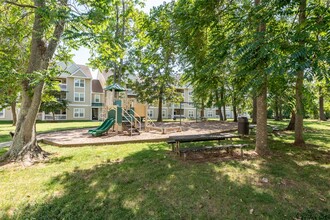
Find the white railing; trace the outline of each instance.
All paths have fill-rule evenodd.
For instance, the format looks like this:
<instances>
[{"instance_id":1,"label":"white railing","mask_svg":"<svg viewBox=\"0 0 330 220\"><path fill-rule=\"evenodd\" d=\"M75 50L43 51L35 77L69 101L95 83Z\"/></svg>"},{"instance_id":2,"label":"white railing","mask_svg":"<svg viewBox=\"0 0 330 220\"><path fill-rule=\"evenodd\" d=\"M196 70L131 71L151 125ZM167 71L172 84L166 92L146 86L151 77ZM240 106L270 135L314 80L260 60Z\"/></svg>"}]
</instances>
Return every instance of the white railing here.
<instances>
[{"instance_id":1,"label":"white railing","mask_svg":"<svg viewBox=\"0 0 330 220\"><path fill-rule=\"evenodd\" d=\"M133 122L131 121L135 120L132 118L135 118L124 109L123 110L122 108L123 112L122 116L130 123L131 127L131 128L130 132L129 132L132 137L133 126ZM126 117L126 114L129 118L130 116L130 119Z\"/></svg>"},{"instance_id":2,"label":"white railing","mask_svg":"<svg viewBox=\"0 0 330 220\"><path fill-rule=\"evenodd\" d=\"M149 125L149 123L152 127L156 127L156 125L155 124L149 116L147 113L146 118L146 122L149 122L145 124L145 127L148 127Z\"/></svg>"},{"instance_id":3,"label":"white railing","mask_svg":"<svg viewBox=\"0 0 330 220\"><path fill-rule=\"evenodd\" d=\"M45 120L54 120L55 117L55 120L65 120L67 119L67 115L61 114L56 114L55 113L54 118L52 114L45 114L44 119Z\"/></svg>"},{"instance_id":4,"label":"white railing","mask_svg":"<svg viewBox=\"0 0 330 220\"><path fill-rule=\"evenodd\" d=\"M59 85L62 92L63 91L67 91L67 84L60 83Z\"/></svg>"},{"instance_id":5,"label":"white railing","mask_svg":"<svg viewBox=\"0 0 330 220\"><path fill-rule=\"evenodd\" d=\"M139 125L139 129L142 130L142 125L141 120L140 122L141 118L141 116L136 113L133 109L130 110L132 111L134 115L133 117L135 122L136 121ZM140 119L139 121L135 116L136 114Z\"/></svg>"}]
</instances>

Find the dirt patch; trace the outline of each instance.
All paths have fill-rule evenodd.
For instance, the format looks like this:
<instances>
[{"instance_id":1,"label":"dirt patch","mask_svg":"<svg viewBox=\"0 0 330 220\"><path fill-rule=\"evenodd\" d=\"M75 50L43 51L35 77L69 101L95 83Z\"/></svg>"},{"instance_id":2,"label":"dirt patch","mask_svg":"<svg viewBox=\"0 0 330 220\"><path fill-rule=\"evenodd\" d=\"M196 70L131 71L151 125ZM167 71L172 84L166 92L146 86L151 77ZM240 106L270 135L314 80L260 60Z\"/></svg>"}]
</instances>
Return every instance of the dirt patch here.
<instances>
[{"instance_id":1,"label":"dirt patch","mask_svg":"<svg viewBox=\"0 0 330 220\"><path fill-rule=\"evenodd\" d=\"M237 123L231 122L221 122L214 121L210 122L182 122L181 124L182 132L178 132L166 134L162 134L161 132L154 131L146 132L142 131L140 135L136 135L130 136L124 133L117 134L116 132L110 131L109 134L98 137L94 137L88 133L88 129L80 129L67 131L63 131L44 134L38 136L39 139L43 139L45 143L54 145L59 146L69 146L97 145L120 144L129 143L150 142L154 142L165 141L172 135L188 135L207 134L233 131L237 129ZM180 126L180 122L168 122L164 123L156 123L156 127L176 127Z\"/></svg>"}]
</instances>

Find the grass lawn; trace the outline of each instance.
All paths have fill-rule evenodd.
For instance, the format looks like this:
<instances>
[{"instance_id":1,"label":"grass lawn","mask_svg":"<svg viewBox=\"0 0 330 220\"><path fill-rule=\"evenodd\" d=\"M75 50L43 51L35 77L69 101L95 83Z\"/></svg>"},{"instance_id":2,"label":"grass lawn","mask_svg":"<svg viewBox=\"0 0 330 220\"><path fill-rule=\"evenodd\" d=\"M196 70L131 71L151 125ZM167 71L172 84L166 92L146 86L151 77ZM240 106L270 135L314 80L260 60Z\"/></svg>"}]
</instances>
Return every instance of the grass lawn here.
<instances>
[{"instance_id":1,"label":"grass lawn","mask_svg":"<svg viewBox=\"0 0 330 220\"><path fill-rule=\"evenodd\" d=\"M102 122L94 121L84 121L78 122L80 121L70 122L71 121L65 122L61 122L58 121L54 122L37 122L37 132L40 133L44 133L54 131L58 131L74 129L81 128L86 128L99 126ZM0 143L3 142L10 141L11 139L10 135L9 134L10 131L15 131L15 127L11 125L11 122L0 122Z\"/></svg>"},{"instance_id":2,"label":"grass lawn","mask_svg":"<svg viewBox=\"0 0 330 220\"><path fill-rule=\"evenodd\" d=\"M281 136L269 138L272 156L263 158L255 158L247 160L216 161L211 162L181 161L169 152L169 147L166 143L130 144L115 146L89 146L77 148L60 148L42 145L44 149L52 154L49 161L25 168L11 164L0 167L0 219L166 219L300 219L330 219L330 122L307 121L306 126L306 138L308 145L304 148L294 147L290 144L293 140L292 133L285 133ZM287 123L272 122L271 123L281 126ZM253 139L246 139L245 142L253 143ZM0 148L0 154L6 150Z\"/></svg>"}]
</instances>

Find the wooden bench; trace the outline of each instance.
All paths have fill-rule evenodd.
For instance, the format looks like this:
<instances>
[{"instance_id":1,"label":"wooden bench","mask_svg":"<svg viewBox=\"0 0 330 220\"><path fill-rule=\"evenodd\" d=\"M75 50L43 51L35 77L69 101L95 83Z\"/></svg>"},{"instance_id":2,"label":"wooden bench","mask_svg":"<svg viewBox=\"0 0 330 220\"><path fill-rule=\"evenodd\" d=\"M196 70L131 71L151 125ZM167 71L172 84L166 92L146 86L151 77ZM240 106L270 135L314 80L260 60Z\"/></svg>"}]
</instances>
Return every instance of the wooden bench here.
<instances>
[{"instance_id":1,"label":"wooden bench","mask_svg":"<svg viewBox=\"0 0 330 220\"><path fill-rule=\"evenodd\" d=\"M226 150L228 154L230 152L232 156L233 154L233 149L240 149L242 159L243 157L243 148L248 146L248 144L238 144L234 145L233 144L229 145L225 145L211 146L201 147L187 148L183 148L179 149L179 153L180 157L183 153L184 160L186 160L188 154L192 152L204 152L209 151L213 152L222 150Z\"/></svg>"},{"instance_id":2,"label":"wooden bench","mask_svg":"<svg viewBox=\"0 0 330 220\"><path fill-rule=\"evenodd\" d=\"M174 140L169 140L168 139L167 144L171 144L172 151L174 152L175 151L175 147L176 141Z\"/></svg>"}]
</instances>

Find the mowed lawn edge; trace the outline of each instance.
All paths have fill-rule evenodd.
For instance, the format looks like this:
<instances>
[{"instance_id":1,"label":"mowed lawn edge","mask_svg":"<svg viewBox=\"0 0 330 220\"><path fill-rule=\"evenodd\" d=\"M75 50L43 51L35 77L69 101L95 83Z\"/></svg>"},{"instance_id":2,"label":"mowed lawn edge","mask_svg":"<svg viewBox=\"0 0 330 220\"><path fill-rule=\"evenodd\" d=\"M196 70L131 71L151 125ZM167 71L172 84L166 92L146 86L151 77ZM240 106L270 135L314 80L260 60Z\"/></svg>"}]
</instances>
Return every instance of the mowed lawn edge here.
<instances>
[{"instance_id":1,"label":"mowed lawn edge","mask_svg":"<svg viewBox=\"0 0 330 220\"><path fill-rule=\"evenodd\" d=\"M68 130L81 129L95 127L99 126L102 122L98 121L70 121L66 122L64 121L58 122L60 121L57 121L53 122L37 122L37 132L38 134L51 133L49 132L64 131ZM8 132L11 132L15 131L15 126L11 126L11 122L1 122L0 125L0 143L4 142L11 141L11 137Z\"/></svg>"},{"instance_id":2,"label":"mowed lawn edge","mask_svg":"<svg viewBox=\"0 0 330 220\"><path fill-rule=\"evenodd\" d=\"M45 150L51 153L50 160L30 167L23 167L17 163L0 167L0 182L2 190L0 192L0 219L104 219L175 219L180 218L219 219L281 219L306 218L329 219L330 213L330 169L329 160L330 122L320 123L312 121L306 124L306 133L307 147L299 148L291 146L293 138L293 132L285 132L269 138L269 143L273 153L271 157L228 160L198 161L183 161L169 151L169 146L165 143L131 144L108 146L89 146L78 148L59 148L42 144ZM252 147L246 152L253 152L254 139L243 140L250 143Z\"/></svg>"}]
</instances>

